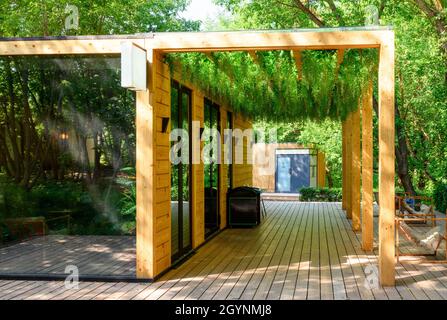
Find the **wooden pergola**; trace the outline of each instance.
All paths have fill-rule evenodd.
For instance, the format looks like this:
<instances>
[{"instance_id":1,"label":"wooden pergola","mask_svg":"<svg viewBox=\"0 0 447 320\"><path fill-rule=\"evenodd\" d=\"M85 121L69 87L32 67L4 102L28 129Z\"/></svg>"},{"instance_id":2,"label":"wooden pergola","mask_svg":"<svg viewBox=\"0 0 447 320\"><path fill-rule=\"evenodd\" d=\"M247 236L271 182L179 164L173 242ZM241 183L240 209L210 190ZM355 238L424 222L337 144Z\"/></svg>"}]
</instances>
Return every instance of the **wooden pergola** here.
<instances>
[{"instance_id":1,"label":"wooden pergola","mask_svg":"<svg viewBox=\"0 0 447 320\"><path fill-rule=\"evenodd\" d=\"M155 246L157 225L157 212L168 209L165 203L157 203L155 196L155 186L159 183L157 173L159 161L170 161L162 156L162 150L157 148L159 141L167 139L157 131L158 122L165 111L156 106L162 95L159 91L166 83L157 84L157 75L163 67L160 57L165 53L186 52L245 51L293 50L299 73L301 64L300 50L339 50L339 65L345 49L375 48L379 50L378 92L379 96L379 190L380 217L379 224L379 265L380 281L383 286L393 286L395 282L395 246L394 227L395 205L395 139L394 116L394 32L388 28L353 28L351 29L323 29L276 31L157 33L125 36L63 37L51 38L0 39L0 56L53 55L120 55L122 41L130 41L147 51L148 89L137 93L136 103L137 159L137 278L152 279L163 271L156 263L159 249ZM349 115L343 125L343 206L352 222L354 230L362 231L363 249L368 251L373 249L373 186L372 83L364 91L360 109ZM362 149L360 141L360 127L362 121ZM163 268L170 265L170 261L164 261Z\"/></svg>"}]
</instances>

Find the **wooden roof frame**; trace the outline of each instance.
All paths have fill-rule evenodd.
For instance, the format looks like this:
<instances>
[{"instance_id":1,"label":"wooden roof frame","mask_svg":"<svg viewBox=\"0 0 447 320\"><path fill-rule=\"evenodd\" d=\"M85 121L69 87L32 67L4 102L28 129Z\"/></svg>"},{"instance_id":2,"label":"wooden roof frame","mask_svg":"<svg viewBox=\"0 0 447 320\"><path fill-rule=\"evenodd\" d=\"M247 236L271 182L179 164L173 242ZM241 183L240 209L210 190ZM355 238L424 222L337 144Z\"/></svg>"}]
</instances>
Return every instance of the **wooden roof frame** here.
<instances>
[{"instance_id":1,"label":"wooden roof frame","mask_svg":"<svg viewBox=\"0 0 447 320\"><path fill-rule=\"evenodd\" d=\"M379 236L379 278L383 286L395 285L395 263L394 212L395 177L394 80L394 63L395 55L394 32L389 28L358 28L342 29L323 29L276 31L208 32L170 33L160 33L124 36L74 37L15 39L0 39L0 56L51 55L109 55L120 54L122 41L131 41L147 50L148 55L149 79L155 71L151 67L155 56L160 53L230 51L307 50L354 49L376 48L380 51L379 66L379 199L380 207ZM150 247L154 238L153 229L154 220L152 211L153 194L148 195L148 191L153 181L153 169L152 138L147 138L155 132L149 123L153 116L151 112L151 91L156 90L148 78L149 90L137 93L137 181L140 191L137 196L137 276L141 278L152 278L156 275L153 270L154 248Z\"/></svg>"},{"instance_id":2,"label":"wooden roof frame","mask_svg":"<svg viewBox=\"0 0 447 320\"><path fill-rule=\"evenodd\" d=\"M165 53L184 52L231 51L259 51L282 50L318 50L379 48L393 31L388 29L366 30L355 30L326 29L329 31L275 31L257 32L253 31L213 32L163 33L158 33L137 35L69 37L16 38L0 38L0 55L69 55L120 54L122 41L131 41L139 45Z\"/></svg>"}]
</instances>

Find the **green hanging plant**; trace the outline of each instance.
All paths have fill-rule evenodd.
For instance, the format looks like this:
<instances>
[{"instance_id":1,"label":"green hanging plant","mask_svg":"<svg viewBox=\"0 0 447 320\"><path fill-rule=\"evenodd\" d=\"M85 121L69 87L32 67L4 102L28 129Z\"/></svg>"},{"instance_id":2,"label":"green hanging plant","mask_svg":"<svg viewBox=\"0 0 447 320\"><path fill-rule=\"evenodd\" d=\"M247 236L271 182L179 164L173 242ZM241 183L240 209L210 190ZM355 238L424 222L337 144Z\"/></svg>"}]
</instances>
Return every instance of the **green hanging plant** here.
<instances>
[{"instance_id":1,"label":"green hanging plant","mask_svg":"<svg viewBox=\"0 0 447 320\"><path fill-rule=\"evenodd\" d=\"M337 66L336 51L332 50L303 51L303 79L299 81L295 63L288 51L258 52L256 64L246 52L222 53L213 53L211 58L201 53L173 54L168 56L167 60L171 65L180 64L183 79L192 83L202 90L207 97L226 104L235 111L256 120L260 119L273 118L279 121L297 121L308 118L316 120L331 119L344 119L348 113L358 108L359 102L362 92L371 76L377 69L377 50L346 50L344 59L337 72L335 71Z\"/></svg>"}]
</instances>

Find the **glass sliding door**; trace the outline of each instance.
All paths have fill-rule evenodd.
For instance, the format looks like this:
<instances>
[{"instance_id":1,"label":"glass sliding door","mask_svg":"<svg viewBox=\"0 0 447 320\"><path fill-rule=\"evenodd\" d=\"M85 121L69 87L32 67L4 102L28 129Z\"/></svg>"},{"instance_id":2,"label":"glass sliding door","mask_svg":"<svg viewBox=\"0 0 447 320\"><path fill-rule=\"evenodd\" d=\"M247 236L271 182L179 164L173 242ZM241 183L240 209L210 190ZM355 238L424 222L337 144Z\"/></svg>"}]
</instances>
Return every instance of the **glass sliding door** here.
<instances>
[{"instance_id":1,"label":"glass sliding door","mask_svg":"<svg viewBox=\"0 0 447 320\"><path fill-rule=\"evenodd\" d=\"M220 178L220 168L218 163L212 162L210 163L205 163L204 167L205 191L205 236L208 237L218 230L219 230L220 220L219 210ZM220 124L220 117L219 106L206 99L205 98L204 122L205 130L212 130L214 129L220 132L219 122ZM214 137L210 136L206 142L214 145L211 149L210 157L216 160L220 158L220 149L221 147L219 141ZM217 150L217 155L211 154Z\"/></svg>"},{"instance_id":2,"label":"glass sliding door","mask_svg":"<svg viewBox=\"0 0 447 320\"><path fill-rule=\"evenodd\" d=\"M281 153L276 155L276 192L281 193L298 193L303 188L310 186L310 161L311 157L306 150L304 154L301 150L286 150Z\"/></svg>"},{"instance_id":3,"label":"glass sliding door","mask_svg":"<svg viewBox=\"0 0 447 320\"><path fill-rule=\"evenodd\" d=\"M171 129L182 129L188 133L188 137L184 136L178 137L177 141L171 142L171 146L181 141L182 138L188 138L188 148L176 151L178 158L188 159L189 161L182 160L177 164L171 161L171 246L172 260L176 261L190 251L192 247L191 242L192 229L191 220L190 192L191 188L191 154L190 150L191 142L191 116L190 112L191 100L191 91L174 81L173 80L171 88Z\"/></svg>"}]
</instances>

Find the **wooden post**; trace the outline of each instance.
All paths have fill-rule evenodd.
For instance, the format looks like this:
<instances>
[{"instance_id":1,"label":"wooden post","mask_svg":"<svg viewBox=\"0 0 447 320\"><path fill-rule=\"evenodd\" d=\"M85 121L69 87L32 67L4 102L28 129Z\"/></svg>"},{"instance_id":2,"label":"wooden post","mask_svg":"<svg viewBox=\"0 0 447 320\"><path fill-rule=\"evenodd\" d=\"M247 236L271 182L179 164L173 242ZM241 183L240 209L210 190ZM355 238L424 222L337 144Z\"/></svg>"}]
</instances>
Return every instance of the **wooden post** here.
<instances>
[{"instance_id":1,"label":"wooden post","mask_svg":"<svg viewBox=\"0 0 447 320\"><path fill-rule=\"evenodd\" d=\"M192 200L192 247L196 248L205 242L205 230L204 221L205 217L204 208L204 165L201 159L201 154L204 142L193 144L193 159L194 159L192 167L192 192L191 196ZM192 120L198 122L198 126L197 130L193 130L193 141L200 141L200 129L204 124L204 96L197 89L193 88L192 97ZM180 74L178 79L181 79Z\"/></svg>"},{"instance_id":2,"label":"wooden post","mask_svg":"<svg viewBox=\"0 0 447 320\"><path fill-rule=\"evenodd\" d=\"M325 154L322 152L318 151L317 156L317 184L318 188L325 188L326 186L326 161Z\"/></svg>"},{"instance_id":3,"label":"wooden post","mask_svg":"<svg viewBox=\"0 0 447 320\"><path fill-rule=\"evenodd\" d=\"M347 125L347 119L346 119L342 121L342 209L345 210L347 209L347 204L346 206L347 198L346 200L347 194L346 179L348 178L346 177L347 171L347 163L346 156L347 152L346 147Z\"/></svg>"},{"instance_id":4,"label":"wooden post","mask_svg":"<svg viewBox=\"0 0 447 320\"><path fill-rule=\"evenodd\" d=\"M361 165L361 159L360 152L361 154L360 137L360 106L352 114L352 155L351 190L351 201L352 223L352 227L354 231L360 231L361 229L360 213L361 207L360 187Z\"/></svg>"},{"instance_id":5,"label":"wooden post","mask_svg":"<svg viewBox=\"0 0 447 320\"><path fill-rule=\"evenodd\" d=\"M137 204L136 221L136 270L137 278L144 279L152 279L154 276L154 214L153 210L154 204L154 156L155 134L153 101L153 96L150 92L152 81L151 76L148 76L148 89L145 91L139 91L136 95L136 186L137 190L136 199ZM153 50L149 50L147 55L148 57L148 70L153 71Z\"/></svg>"},{"instance_id":6,"label":"wooden post","mask_svg":"<svg viewBox=\"0 0 447 320\"><path fill-rule=\"evenodd\" d=\"M148 90L141 92L137 92L137 109L136 118L137 140L136 150L137 158L137 207L136 230L136 255L137 279L152 279L168 268L171 264L171 187L169 153L170 148L169 133L162 129L162 118L170 118L170 76L169 67L163 63L160 55L151 48L146 46L148 61Z\"/></svg>"},{"instance_id":7,"label":"wooden post","mask_svg":"<svg viewBox=\"0 0 447 320\"><path fill-rule=\"evenodd\" d=\"M345 183L346 189L346 210L347 218L350 219L352 218L352 157L352 150L353 152L352 143L352 113L349 114L346 120L346 185Z\"/></svg>"},{"instance_id":8,"label":"wooden post","mask_svg":"<svg viewBox=\"0 0 447 320\"><path fill-rule=\"evenodd\" d=\"M372 112L373 96L373 84L371 80L362 98L362 246L363 250L369 252L373 250L373 243L374 239L373 230L373 116Z\"/></svg>"},{"instance_id":9,"label":"wooden post","mask_svg":"<svg viewBox=\"0 0 447 320\"><path fill-rule=\"evenodd\" d=\"M218 198L219 200L220 226L218 227L223 230L227 225L227 218L226 197L228 189L228 166L224 164L225 152L223 144L225 139L224 135L224 131L227 127L227 113L226 109L221 106L220 109L220 125L219 123L220 131L221 143L220 147L221 155L220 154L221 159L221 163L218 167L220 178L218 183L220 184L220 193Z\"/></svg>"},{"instance_id":10,"label":"wooden post","mask_svg":"<svg viewBox=\"0 0 447 320\"><path fill-rule=\"evenodd\" d=\"M395 227L394 223L395 213L395 138L394 79L394 52L395 48L394 41L394 33L389 33L383 37L384 40L380 48L379 77L379 203L380 207L379 220L379 271L380 281L382 286L395 286L395 236L394 238Z\"/></svg>"}]
</instances>

